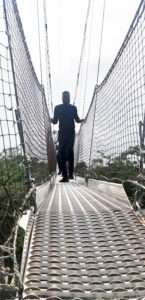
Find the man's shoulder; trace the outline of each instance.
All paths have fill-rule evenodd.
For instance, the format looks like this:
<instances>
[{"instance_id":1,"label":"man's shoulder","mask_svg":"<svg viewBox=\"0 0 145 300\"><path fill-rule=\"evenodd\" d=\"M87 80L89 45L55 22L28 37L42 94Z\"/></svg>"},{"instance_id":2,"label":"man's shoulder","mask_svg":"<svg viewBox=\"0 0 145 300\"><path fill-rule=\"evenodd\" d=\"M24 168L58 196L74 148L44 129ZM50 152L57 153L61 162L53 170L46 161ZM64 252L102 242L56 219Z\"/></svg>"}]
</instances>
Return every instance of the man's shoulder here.
<instances>
[{"instance_id":1,"label":"man's shoulder","mask_svg":"<svg viewBox=\"0 0 145 300\"><path fill-rule=\"evenodd\" d=\"M77 107L72 104L67 105L67 106L63 104L58 104L60 105L56 105L55 108L57 111L63 110L64 108L67 109L71 109L71 111L76 111L77 108L75 108Z\"/></svg>"},{"instance_id":2,"label":"man's shoulder","mask_svg":"<svg viewBox=\"0 0 145 300\"><path fill-rule=\"evenodd\" d=\"M69 104L71 109L74 110L76 110L76 106L72 104Z\"/></svg>"},{"instance_id":3,"label":"man's shoulder","mask_svg":"<svg viewBox=\"0 0 145 300\"><path fill-rule=\"evenodd\" d=\"M58 104L60 105L56 105L55 108L63 107L62 106L62 104Z\"/></svg>"},{"instance_id":4,"label":"man's shoulder","mask_svg":"<svg viewBox=\"0 0 145 300\"><path fill-rule=\"evenodd\" d=\"M62 104L57 105L55 106L55 110L60 110L62 108Z\"/></svg>"}]
</instances>

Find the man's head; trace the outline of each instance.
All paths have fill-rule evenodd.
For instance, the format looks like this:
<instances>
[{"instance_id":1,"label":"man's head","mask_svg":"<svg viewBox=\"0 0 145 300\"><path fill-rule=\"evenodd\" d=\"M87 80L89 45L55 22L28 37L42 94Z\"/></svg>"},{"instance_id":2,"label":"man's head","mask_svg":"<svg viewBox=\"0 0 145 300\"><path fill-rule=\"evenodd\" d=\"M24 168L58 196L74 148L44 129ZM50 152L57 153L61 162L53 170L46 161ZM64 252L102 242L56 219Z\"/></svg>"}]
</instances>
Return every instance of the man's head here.
<instances>
[{"instance_id":1,"label":"man's head","mask_svg":"<svg viewBox=\"0 0 145 300\"><path fill-rule=\"evenodd\" d=\"M70 93L68 91L64 91L62 94L62 100L63 104L69 104L70 102Z\"/></svg>"}]
</instances>

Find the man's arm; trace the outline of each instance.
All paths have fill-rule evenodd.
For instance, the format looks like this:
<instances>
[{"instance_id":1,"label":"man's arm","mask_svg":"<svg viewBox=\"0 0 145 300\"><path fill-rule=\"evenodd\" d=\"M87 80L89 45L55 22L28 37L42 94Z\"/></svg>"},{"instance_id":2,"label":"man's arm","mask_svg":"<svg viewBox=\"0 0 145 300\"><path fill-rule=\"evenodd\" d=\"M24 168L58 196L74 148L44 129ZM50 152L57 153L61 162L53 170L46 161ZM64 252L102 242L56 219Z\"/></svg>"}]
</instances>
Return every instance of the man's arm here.
<instances>
[{"instance_id":1,"label":"man's arm","mask_svg":"<svg viewBox=\"0 0 145 300\"><path fill-rule=\"evenodd\" d=\"M77 123L81 123L85 120L84 119L80 119L77 112L77 109L74 105L74 118Z\"/></svg>"},{"instance_id":2,"label":"man's arm","mask_svg":"<svg viewBox=\"0 0 145 300\"><path fill-rule=\"evenodd\" d=\"M54 124L57 124L58 120L58 112L57 105L54 110L54 116L55 117L51 118L51 122Z\"/></svg>"}]
</instances>

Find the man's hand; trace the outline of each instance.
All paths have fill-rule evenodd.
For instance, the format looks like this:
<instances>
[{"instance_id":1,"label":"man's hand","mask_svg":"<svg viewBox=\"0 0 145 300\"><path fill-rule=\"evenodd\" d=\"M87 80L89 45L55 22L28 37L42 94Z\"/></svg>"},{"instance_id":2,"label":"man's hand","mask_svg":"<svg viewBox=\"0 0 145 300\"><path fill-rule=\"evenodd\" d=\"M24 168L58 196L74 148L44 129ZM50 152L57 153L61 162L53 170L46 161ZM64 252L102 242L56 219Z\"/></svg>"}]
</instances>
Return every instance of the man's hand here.
<instances>
[{"instance_id":1,"label":"man's hand","mask_svg":"<svg viewBox=\"0 0 145 300\"><path fill-rule=\"evenodd\" d=\"M80 120L82 124L83 123L85 122L85 119L82 119Z\"/></svg>"}]
</instances>

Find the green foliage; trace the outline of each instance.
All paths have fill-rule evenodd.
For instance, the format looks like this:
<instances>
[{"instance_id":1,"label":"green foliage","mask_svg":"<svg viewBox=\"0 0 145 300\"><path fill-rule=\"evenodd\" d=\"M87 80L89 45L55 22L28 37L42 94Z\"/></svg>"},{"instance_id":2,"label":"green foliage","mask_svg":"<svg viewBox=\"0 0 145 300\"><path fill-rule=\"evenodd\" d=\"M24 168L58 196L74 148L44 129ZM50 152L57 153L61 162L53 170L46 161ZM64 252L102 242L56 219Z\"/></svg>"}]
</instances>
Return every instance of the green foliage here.
<instances>
[{"instance_id":1,"label":"green foliage","mask_svg":"<svg viewBox=\"0 0 145 300\"><path fill-rule=\"evenodd\" d=\"M26 192L25 183L25 177L24 170L23 157L20 155L16 157L5 157L0 160L0 243L4 243L10 235L13 227L16 221ZM41 183L48 178L48 165L43 162L41 162L34 158L31 162L31 168L32 176L36 179L36 183Z\"/></svg>"},{"instance_id":2,"label":"green foliage","mask_svg":"<svg viewBox=\"0 0 145 300\"><path fill-rule=\"evenodd\" d=\"M25 194L24 177L24 173L23 158L21 155L16 157L5 157L0 160L0 244L3 245L9 239L8 247L12 247L14 231L15 225L17 221ZM13 261L11 257L7 258L3 261L4 266L9 268L10 272L13 272ZM11 275L8 278L9 284L11 281Z\"/></svg>"},{"instance_id":3,"label":"green foliage","mask_svg":"<svg viewBox=\"0 0 145 300\"><path fill-rule=\"evenodd\" d=\"M3 300L15 300L16 298L16 288L12 287L13 286L0 285L0 299Z\"/></svg>"},{"instance_id":4,"label":"green foliage","mask_svg":"<svg viewBox=\"0 0 145 300\"><path fill-rule=\"evenodd\" d=\"M0 244L3 244L10 238L9 246L12 247L14 230L16 224L21 211L24 198L26 193L25 181L29 178L25 178L25 171L23 158L21 155L17 156L10 157L5 155L0 161ZM37 159L33 158L30 163L32 177L36 179L36 183L40 184L41 183L48 179L49 174L48 173L48 166L43 162L37 160ZM17 258L20 266L22 251L23 247L24 233L23 229L19 228L18 234L17 245ZM12 258L6 258L4 262L5 267L9 267L10 271L13 272L13 262ZM29 209L30 203L29 201L23 209ZM12 280L10 275L9 282Z\"/></svg>"},{"instance_id":5,"label":"green foliage","mask_svg":"<svg viewBox=\"0 0 145 300\"><path fill-rule=\"evenodd\" d=\"M86 177L86 171L89 177L101 180L111 181L119 183L125 180L130 179L134 180L138 174L139 156L140 154L138 145L134 147L129 147L129 149L121 154L120 156L116 157L112 160L110 156L105 156L103 152L99 152L100 158L93 160L92 165L88 170L86 165L85 162L81 162L77 164L76 168L76 172L79 176ZM134 162L133 158L137 158Z\"/></svg>"},{"instance_id":6,"label":"green foliage","mask_svg":"<svg viewBox=\"0 0 145 300\"><path fill-rule=\"evenodd\" d=\"M125 162L118 158L115 158L113 161L105 166L99 167L101 166L96 167L95 172L97 177L104 176L110 178L120 178L121 180L125 180L129 178L131 179L135 179L137 175L137 169L131 161L127 160Z\"/></svg>"},{"instance_id":7,"label":"green foliage","mask_svg":"<svg viewBox=\"0 0 145 300\"><path fill-rule=\"evenodd\" d=\"M14 230L19 216L22 212L22 206L24 202L24 198L26 194L28 186L25 184L28 182L28 178L26 178L26 167L28 167L28 173L29 171L29 163L32 176L32 177L36 179L36 183L40 184L46 180L49 176L48 171L48 166L44 162L38 161L39 160L34 158L29 162L28 161L25 167L24 160L23 156L19 155L10 155L10 150L9 153L5 152L3 158L0 159L0 244L2 245L9 240L8 245L9 247L13 247ZM21 228L19 228L18 233L16 254L19 266L20 268L23 247L24 237L24 230ZM3 268L7 268L13 274L13 257L8 257L3 260ZM28 201L23 209L29 209L30 205L30 201ZM8 283L10 284L12 279L12 275L8 275ZM6 279L0 277L0 284ZM2 253L2 255L7 255L7 253Z\"/></svg>"},{"instance_id":8,"label":"green foliage","mask_svg":"<svg viewBox=\"0 0 145 300\"><path fill-rule=\"evenodd\" d=\"M15 187L18 183L17 189L19 190L19 188L20 188L24 178L24 170L22 162L22 157L16 157L18 158L5 159L1 159L0 162L0 185L7 186L8 186L11 188Z\"/></svg>"},{"instance_id":9,"label":"green foliage","mask_svg":"<svg viewBox=\"0 0 145 300\"><path fill-rule=\"evenodd\" d=\"M76 168L75 166L75 171L76 175L83 177L85 177L85 176L87 172L87 167L86 163L82 161L82 162L77 163Z\"/></svg>"},{"instance_id":10,"label":"green foliage","mask_svg":"<svg viewBox=\"0 0 145 300\"><path fill-rule=\"evenodd\" d=\"M22 157L20 157L14 158L16 157L7 159L1 159L0 162L0 243L4 243L8 238L10 236L11 232L16 220L19 213L19 210L22 204L22 200L23 200L25 194L24 181L24 170L22 162Z\"/></svg>"},{"instance_id":11,"label":"green foliage","mask_svg":"<svg viewBox=\"0 0 145 300\"><path fill-rule=\"evenodd\" d=\"M25 232L23 228L19 227L18 231L17 242L17 249L16 253L17 259L19 265L19 269L20 268L22 256L23 246L24 242L24 238Z\"/></svg>"},{"instance_id":12,"label":"green foliage","mask_svg":"<svg viewBox=\"0 0 145 300\"><path fill-rule=\"evenodd\" d=\"M48 168L48 164L44 162L40 161L36 158L32 158L30 163L31 167L31 171L32 175L35 179L37 184L40 184L47 180L48 180L49 176Z\"/></svg>"}]
</instances>

